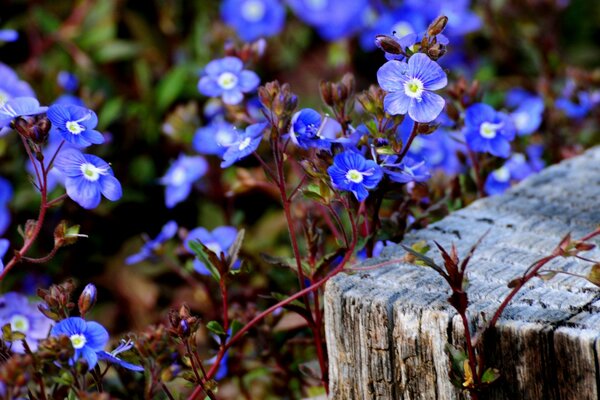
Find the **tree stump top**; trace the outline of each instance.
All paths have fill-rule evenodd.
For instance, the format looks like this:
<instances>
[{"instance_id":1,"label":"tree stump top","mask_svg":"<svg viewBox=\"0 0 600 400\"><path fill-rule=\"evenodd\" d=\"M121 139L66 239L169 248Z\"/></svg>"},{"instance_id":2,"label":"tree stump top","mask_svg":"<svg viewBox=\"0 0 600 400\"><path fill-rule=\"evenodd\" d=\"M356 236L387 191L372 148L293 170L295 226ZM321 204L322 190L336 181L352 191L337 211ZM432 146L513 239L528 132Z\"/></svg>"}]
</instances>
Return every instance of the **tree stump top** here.
<instances>
[{"instance_id":1,"label":"tree stump top","mask_svg":"<svg viewBox=\"0 0 600 400\"><path fill-rule=\"evenodd\" d=\"M446 342L461 346L464 337L460 321L447 302L450 291L443 279L432 269L400 262L370 271L338 275L328 282L326 289L326 329L330 368L331 394L334 399L456 399L465 397L449 380L449 359L444 350ZM582 155L546 169L499 196L482 199L423 230L409 234L403 242L408 245L423 239L433 246L434 239L447 249L454 243L462 260L471 246L489 229L468 266L470 313L474 327L485 318L489 319L509 292L508 282L522 275L531 263L549 254L568 232L576 239L594 230L600 222L600 148L595 148ZM598 399L600 377L597 340L600 336L600 289L584 279L560 274L547 282L535 278L513 300L504 313L497 327L497 341L484 344L488 365L499 369L502 376L500 384L494 386L485 396L497 399ZM571 258L553 260L546 268L584 275L589 272L592 264ZM399 246L387 247L380 259L369 260L364 266L405 257L405 251ZM600 252L596 249L584 254L590 259L600 259ZM433 247L427 255L441 262L437 250Z\"/></svg>"}]
</instances>

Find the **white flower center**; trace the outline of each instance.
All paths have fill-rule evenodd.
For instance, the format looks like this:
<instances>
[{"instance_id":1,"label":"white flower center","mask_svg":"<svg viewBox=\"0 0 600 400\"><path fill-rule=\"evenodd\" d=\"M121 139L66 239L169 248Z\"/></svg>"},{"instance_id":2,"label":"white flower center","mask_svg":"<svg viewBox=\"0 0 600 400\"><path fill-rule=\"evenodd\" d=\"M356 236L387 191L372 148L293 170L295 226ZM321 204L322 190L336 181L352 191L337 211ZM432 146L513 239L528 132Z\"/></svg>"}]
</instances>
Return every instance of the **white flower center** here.
<instances>
[{"instance_id":1,"label":"white flower center","mask_svg":"<svg viewBox=\"0 0 600 400\"><path fill-rule=\"evenodd\" d=\"M416 100L421 101L421 97L424 90L424 86L421 80L417 78L412 78L404 84L404 88L405 94L411 98L418 99Z\"/></svg>"},{"instance_id":2,"label":"white flower center","mask_svg":"<svg viewBox=\"0 0 600 400\"><path fill-rule=\"evenodd\" d=\"M226 129L219 129L216 134L215 136L215 140L219 146L227 147L231 145L233 143L234 139L234 134L230 131Z\"/></svg>"},{"instance_id":3,"label":"white flower center","mask_svg":"<svg viewBox=\"0 0 600 400\"><path fill-rule=\"evenodd\" d=\"M99 168L91 163L85 163L79 166L84 178L89 181L94 182L98 180L101 175L105 175L107 172L107 168Z\"/></svg>"},{"instance_id":4,"label":"white flower center","mask_svg":"<svg viewBox=\"0 0 600 400\"><path fill-rule=\"evenodd\" d=\"M498 130L502 127L502 123L496 124L488 122L483 122L480 127L480 134L483 138L487 139L491 139L495 138L497 134L497 130Z\"/></svg>"},{"instance_id":5,"label":"white flower center","mask_svg":"<svg viewBox=\"0 0 600 400\"><path fill-rule=\"evenodd\" d=\"M410 34L414 33L414 29L413 29L412 25L404 21L399 21L394 25L392 30L398 38L401 38Z\"/></svg>"},{"instance_id":6,"label":"white flower center","mask_svg":"<svg viewBox=\"0 0 600 400\"><path fill-rule=\"evenodd\" d=\"M0 106L3 106L10 98L10 96L5 91L1 90L0 91Z\"/></svg>"},{"instance_id":7,"label":"white flower center","mask_svg":"<svg viewBox=\"0 0 600 400\"><path fill-rule=\"evenodd\" d=\"M507 168L503 166L493 172L494 176L498 182L508 182L510 178L510 172Z\"/></svg>"},{"instance_id":8,"label":"white flower center","mask_svg":"<svg viewBox=\"0 0 600 400\"><path fill-rule=\"evenodd\" d=\"M522 130L523 129L527 126L529 119L529 115L525 112L519 112L514 114L513 115L513 119L514 123L518 130Z\"/></svg>"},{"instance_id":9,"label":"white flower center","mask_svg":"<svg viewBox=\"0 0 600 400\"><path fill-rule=\"evenodd\" d=\"M359 171L355 169L352 169L347 172L345 176L347 180L348 180L355 183L360 183L364 180L363 174Z\"/></svg>"},{"instance_id":10,"label":"white flower center","mask_svg":"<svg viewBox=\"0 0 600 400\"><path fill-rule=\"evenodd\" d=\"M29 329L30 326L29 321L25 316L19 314L15 314L11 319L10 322L11 330L14 331L23 333L27 333Z\"/></svg>"},{"instance_id":11,"label":"white flower center","mask_svg":"<svg viewBox=\"0 0 600 400\"><path fill-rule=\"evenodd\" d=\"M251 142L251 138L249 136L239 143L238 149L241 151L248 147L249 146Z\"/></svg>"},{"instance_id":12,"label":"white flower center","mask_svg":"<svg viewBox=\"0 0 600 400\"><path fill-rule=\"evenodd\" d=\"M238 81L238 80L237 76L230 72L222 72L224 73L220 74L217 80L220 87L226 90L232 89L233 88L237 85Z\"/></svg>"},{"instance_id":13,"label":"white flower center","mask_svg":"<svg viewBox=\"0 0 600 400\"><path fill-rule=\"evenodd\" d=\"M87 341L84 335L80 334L74 334L70 336L70 338L71 342L74 349L80 349L84 347Z\"/></svg>"},{"instance_id":14,"label":"white flower center","mask_svg":"<svg viewBox=\"0 0 600 400\"><path fill-rule=\"evenodd\" d=\"M258 0L249 0L242 4L241 13L244 19L250 22L258 22L264 17L266 9L265 5L262 1Z\"/></svg>"},{"instance_id":15,"label":"white flower center","mask_svg":"<svg viewBox=\"0 0 600 400\"><path fill-rule=\"evenodd\" d=\"M186 172L184 168L180 167L177 167L173 172L171 178L171 184L174 186L179 186L183 184L186 180Z\"/></svg>"},{"instance_id":16,"label":"white flower center","mask_svg":"<svg viewBox=\"0 0 600 400\"><path fill-rule=\"evenodd\" d=\"M327 7L328 0L305 0L305 4L306 6L314 11L318 11L322 10L326 7Z\"/></svg>"},{"instance_id":17,"label":"white flower center","mask_svg":"<svg viewBox=\"0 0 600 400\"><path fill-rule=\"evenodd\" d=\"M69 132L75 135L77 135L81 133L81 132L85 130L86 129L82 126L76 121L69 121L66 123L66 127Z\"/></svg>"}]
</instances>

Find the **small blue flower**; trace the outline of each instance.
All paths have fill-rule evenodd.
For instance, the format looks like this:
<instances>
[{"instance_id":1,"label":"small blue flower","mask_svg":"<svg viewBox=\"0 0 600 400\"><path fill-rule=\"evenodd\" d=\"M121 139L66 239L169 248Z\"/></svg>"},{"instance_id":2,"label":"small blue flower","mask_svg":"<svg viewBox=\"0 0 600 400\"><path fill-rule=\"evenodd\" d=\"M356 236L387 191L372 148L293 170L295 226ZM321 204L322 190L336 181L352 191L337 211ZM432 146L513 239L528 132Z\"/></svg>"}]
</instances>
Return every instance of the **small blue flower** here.
<instances>
[{"instance_id":1,"label":"small blue flower","mask_svg":"<svg viewBox=\"0 0 600 400\"><path fill-rule=\"evenodd\" d=\"M51 336L57 336L64 335L69 338L75 351L73 358L69 362L72 366L78 359L84 359L88 366L89 371L97 364L98 358L98 352L102 351L108 342L109 335L106 329L99 323L92 321L87 321L78 317L70 317L61 321L54 326L51 331Z\"/></svg>"},{"instance_id":2,"label":"small blue flower","mask_svg":"<svg viewBox=\"0 0 600 400\"><path fill-rule=\"evenodd\" d=\"M353 34L362 27L360 22L368 8L368 0L355 0L351 1L343 0L288 0L288 4L299 19L312 26L316 29L320 36L327 40L332 41L347 37Z\"/></svg>"},{"instance_id":3,"label":"small blue flower","mask_svg":"<svg viewBox=\"0 0 600 400\"><path fill-rule=\"evenodd\" d=\"M239 58L233 57L226 57L221 59L211 61L206 66L204 70L205 75L200 80L198 84L198 89L201 94L211 97L221 97L224 103L230 105L235 105L240 103L243 99L243 93L247 93L256 89L261 81L255 72L243 69L243 63Z\"/></svg>"},{"instance_id":4,"label":"small blue flower","mask_svg":"<svg viewBox=\"0 0 600 400\"><path fill-rule=\"evenodd\" d=\"M184 244L187 249L192 252L191 248L189 244L192 241L199 241L202 243L218 256L222 252L226 253L231 245L234 243L238 233L236 227L226 226L216 227L211 233L203 227L196 228L189 232ZM194 261L194 269L199 273L203 275L211 275L205 264L196 258Z\"/></svg>"},{"instance_id":5,"label":"small blue flower","mask_svg":"<svg viewBox=\"0 0 600 400\"><path fill-rule=\"evenodd\" d=\"M510 154L510 141L514 140L515 134L514 127L509 117L504 113L495 111L491 106L481 103L476 103L467 108L465 115L465 125L464 132L466 141L468 145L473 151L480 152L486 152L499 157L507 158Z\"/></svg>"},{"instance_id":6,"label":"small blue flower","mask_svg":"<svg viewBox=\"0 0 600 400\"><path fill-rule=\"evenodd\" d=\"M340 190L350 191L354 194L358 201L364 201L368 196L368 189L375 189L383 176L383 172L380 166L372 160L368 160L358 153L351 151L345 151L336 155L333 160L333 164L327 170L334 188Z\"/></svg>"},{"instance_id":7,"label":"small blue flower","mask_svg":"<svg viewBox=\"0 0 600 400\"><path fill-rule=\"evenodd\" d=\"M118 354L125 352L131 349L134 345L133 341L129 340L121 340L121 342L117 348L110 352L102 351L97 352L98 359L103 360L127 369L137 372L143 372L144 368L138 365L133 364L123 360L117 357Z\"/></svg>"},{"instance_id":8,"label":"small blue flower","mask_svg":"<svg viewBox=\"0 0 600 400\"><path fill-rule=\"evenodd\" d=\"M45 107L41 107L37 99L30 97L16 97L8 100L0 106L0 128L9 126L11 121L17 117L38 115L44 113L49 108Z\"/></svg>"},{"instance_id":9,"label":"small blue flower","mask_svg":"<svg viewBox=\"0 0 600 400\"><path fill-rule=\"evenodd\" d=\"M209 154L222 156L226 152L228 147L236 141L238 133L235 127L231 124L225 121L217 120L207 126L199 128L195 133L192 144L194 149L199 153L204 154Z\"/></svg>"},{"instance_id":10,"label":"small blue flower","mask_svg":"<svg viewBox=\"0 0 600 400\"><path fill-rule=\"evenodd\" d=\"M74 105L54 104L48 110L47 115L52 124L52 130L58 130L66 141L80 147L85 147L94 144L100 144L104 142L104 138L101 133L93 129L97 126L98 120L96 114L91 110L84 107Z\"/></svg>"},{"instance_id":11,"label":"small blue flower","mask_svg":"<svg viewBox=\"0 0 600 400\"><path fill-rule=\"evenodd\" d=\"M264 37L268 37L276 35L282 30L285 20L285 9L279 0L225 0L221 6L221 16L224 22L234 27L239 36L245 41L252 41Z\"/></svg>"},{"instance_id":12,"label":"small blue flower","mask_svg":"<svg viewBox=\"0 0 600 400\"><path fill-rule=\"evenodd\" d=\"M542 157L544 149L542 145L536 144L532 144L526 147L526 153L529 160L529 164L534 172L538 172L542 170L546 164Z\"/></svg>"},{"instance_id":13,"label":"small blue flower","mask_svg":"<svg viewBox=\"0 0 600 400\"><path fill-rule=\"evenodd\" d=\"M172 208L179 203L183 201L189 196L193 183L200 178L205 175L208 170L208 164L204 158L200 156L187 156L182 154L171 165L164 176L160 178L160 183L166 186L165 193L165 201L167 208Z\"/></svg>"},{"instance_id":14,"label":"small blue flower","mask_svg":"<svg viewBox=\"0 0 600 400\"><path fill-rule=\"evenodd\" d=\"M125 263L129 265L141 262L149 258L155 254L158 249L162 246L162 244L174 237L177 232L178 226L175 221L168 221L162 228L160 232L155 239L147 241L142 247L139 252L130 256L126 258Z\"/></svg>"},{"instance_id":15,"label":"small blue flower","mask_svg":"<svg viewBox=\"0 0 600 400\"><path fill-rule=\"evenodd\" d=\"M98 206L102 195L111 201L115 201L121 198L122 194L122 189L120 183L114 176L113 172L108 163L96 156L82 153L76 149L67 149L60 152L55 161L55 166L62 172L65 177L65 185L68 196L84 208L88 209L92 209Z\"/></svg>"},{"instance_id":16,"label":"small blue flower","mask_svg":"<svg viewBox=\"0 0 600 400\"><path fill-rule=\"evenodd\" d=\"M0 31L0 42L13 42L17 40L19 35L17 31L16 30L8 29L3 29L1 30Z\"/></svg>"},{"instance_id":17,"label":"small blue flower","mask_svg":"<svg viewBox=\"0 0 600 400\"><path fill-rule=\"evenodd\" d=\"M513 154L505 163L501 168L495 170L487 176L484 188L487 194L492 195L503 193L505 191L514 183L519 182L537 171L528 162L523 154Z\"/></svg>"},{"instance_id":18,"label":"small blue flower","mask_svg":"<svg viewBox=\"0 0 600 400\"><path fill-rule=\"evenodd\" d=\"M30 302L26 296L14 292L10 292L0 296L0 327L10 323L12 330L25 334L27 343L32 351L36 351L38 346L38 342L46 338L53 322L41 313L37 308L38 303ZM16 341L11 344L11 351L18 353L24 353L24 347L21 341Z\"/></svg>"},{"instance_id":19,"label":"small blue flower","mask_svg":"<svg viewBox=\"0 0 600 400\"><path fill-rule=\"evenodd\" d=\"M388 175L391 180L399 183L420 182L426 182L431 176L428 165L426 163L421 157L406 155L400 163L397 163L397 156L391 156L386 159L383 165L383 171Z\"/></svg>"},{"instance_id":20,"label":"small blue flower","mask_svg":"<svg viewBox=\"0 0 600 400\"><path fill-rule=\"evenodd\" d=\"M229 167L237 161L246 157L254 152L258 147L262 139L262 134L268 124L263 122L251 125L247 127L244 133L238 134L236 141L231 144L223 155L223 162L219 165L223 168Z\"/></svg>"},{"instance_id":21,"label":"small blue flower","mask_svg":"<svg viewBox=\"0 0 600 400\"><path fill-rule=\"evenodd\" d=\"M293 143L304 149L312 148L331 149L331 141L322 136L322 119L320 114L312 108L307 108L299 111L294 114L291 121L290 137Z\"/></svg>"},{"instance_id":22,"label":"small blue flower","mask_svg":"<svg viewBox=\"0 0 600 400\"><path fill-rule=\"evenodd\" d=\"M72 92L76 91L79 85L79 81L77 77L73 74L67 71L60 71L57 76L57 82L59 86L68 92Z\"/></svg>"},{"instance_id":23,"label":"small blue flower","mask_svg":"<svg viewBox=\"0 0 600 400\"><path fill-rule=\"evenodd\" d=\"M542 98L519 88L516 88L507 93L506 102L508 106L516 109L509 114L518 135L521 136L529 135L536 131L541 124L544 110L544 103Z\"/></svg>"},{"instance_id":24,"label":"small blue flower","mask_svg":"<svg viewBox=\"0 0 600 400\"><path fill-rule=\"evenodd\" d=\"M411 119L417 122L424 123L433 121L441 112L445 104L444 98L430 91L444 88L447 83L446 75L440 66L423 53L416 53L406 63L395 60L387 61L379 70L377 74L379 85L388 92L384 99L384 107L387 112L393 115L408 113Z\"/></svg>"},{"instance_id":25,"label":"small blue flower","mask_svg":"<svg viewBox=\"0 0 600 400\"><path fill-rule=\"evenodd\" d=\"M56 168L52 168L48 173L46 183L47 191L50 192L58 185L65 186L65 177L63 173ZM41 149L44 157L43 163L46 168L48 168L50 162L60 146L60 142L53 139L54 135L50 135L47 145ZM35 172L34 166L29 159L27 162L26 168L35 183L37 178ZM69 148L75 148L66 142L65 141L60 150L63 151ZM39 169L39 163L36 163Z\"/></svg>"}]
</instances>

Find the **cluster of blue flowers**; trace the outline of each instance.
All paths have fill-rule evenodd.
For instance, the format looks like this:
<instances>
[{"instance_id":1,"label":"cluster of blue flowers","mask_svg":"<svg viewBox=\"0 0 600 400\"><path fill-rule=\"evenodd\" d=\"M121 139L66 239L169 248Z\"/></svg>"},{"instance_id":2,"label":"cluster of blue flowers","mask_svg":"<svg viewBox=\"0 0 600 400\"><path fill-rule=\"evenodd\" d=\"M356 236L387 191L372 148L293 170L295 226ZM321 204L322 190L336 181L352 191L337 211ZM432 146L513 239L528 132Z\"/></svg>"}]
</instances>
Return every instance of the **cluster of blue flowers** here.
<instances>
[{"instance_id":1,"label":"cluster of blue flowers","mask_svg":"<svg viewBox=\"0 0 600 400\"><path fill-rule=\"evenodd\" d=\"M33 351L37 350L39 341L48 337L52 323L53 322L49 319L38 310L37 303L33 303L25 296L18 293L10 292L0 296L0 327L9 324L13 332L19 332L25 335L25 340L29 348ZM13 352L20 353L24 353L24 344L20 341L16 341L10 344L10 348Z\"/></svg>"}]
</instances>

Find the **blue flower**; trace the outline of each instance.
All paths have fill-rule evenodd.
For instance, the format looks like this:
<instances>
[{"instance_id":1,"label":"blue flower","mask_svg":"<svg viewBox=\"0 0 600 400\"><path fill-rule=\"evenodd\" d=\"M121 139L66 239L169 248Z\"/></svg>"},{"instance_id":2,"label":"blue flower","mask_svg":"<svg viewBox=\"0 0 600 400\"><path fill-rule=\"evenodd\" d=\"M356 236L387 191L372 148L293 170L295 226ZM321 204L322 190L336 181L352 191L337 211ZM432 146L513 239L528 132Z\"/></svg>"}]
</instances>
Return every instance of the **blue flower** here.
<instances>
[{"instance_id":1,"label":"blue flower","mask_svg":"<svg viewBox=\"0 0 600 400\"><path fill-rule=\"evenodd\" d=\"M320 114L312 108L307 108L299 111L294 114L291 121L290 137L293 143L302 148L307 149L312 147L324 149L330 149L331 145L331 141L322 136L322 119Z\"/></svg>"},{"instance_id":2,"label":"blue flower","mask_svg":"<svg viewBox=\"0 0 600 400\"><path fill-rule=\"evenodd\" d=\"M542 157L544 149L542 145L536 144L532 144L526 147L526 153L529 160L529 164L534 172L538 172L542 170L545 166L545 162Z\"/></svg>"},{"instance_id":3,"label":"blue flower","mask_svg":"<svg viewBox=\"0 0 600 400\"><path fill-rule=\"evenodd\" d=\"M56 168L53 168L48 171L46 183L48 192L51 192L58 185L65 186L65 177L63 173ZM53 135L50 135L47 145L41 149L44 157L43 163L46 168L48 168L50 162L59 148L60 142L52 139ZM35 182L37 178L35 172L34 166L29 159L27 161L26 168L34 181ZM66 142L65 141L60 150L61 152L69 148L75 148ZM39 163L36 163L39 169Z\"/></svg>"},{"instance_id":4,"label":"blue flower","mask_svg":"<svg viewBox=\"0 0 600 400\"><path fill-rule=\"evenodd\" d=\"M94 144L100 144L104 142L104 138L101 133L93 129L97 126L98 120L96 114L91 110L84 107L74 105L54 104L48 110L47 115L52 124L52 130L56 130L60 132L63 138L68 142L80 147L85 147Z\"/></svg>"},{"instance_id":5,"label":"blue flower","mask_svg":"<svg viewBox=\"0 0 600 400\"><path fill-rule=\"evenodd\" d=\"M189 244L192 241L199 241L202 243L218 256L222 252L226 253L231 245L234 243L238 233L236 227L226 226L216 227L211 233L203 227L196 228L189 232L184 244L187 249L192 252L191 248ZM211 275L205 264L196 258L194 261L194 269L199 273L203 275Z\"/></svg>"},{"instance_id":6,"label":"blue flower","mask_svg":"<svg viewBox=\"0 0 600 400\"><path fill-rule=\"evenodd\" d=\"M10 292L0 296L0 327L6 324L10 324L12 330L25 334L25 340L32 351L36 351L38 346L38 342L46 338L51 327L52 321L45 316L38 310L37 303L30 303L26 296L14 292ZM13 352L24 353L24 347L21 341L12 342L11 349Z\"/></svg>"},{"instance_id":7,"label":"blue flower","mask_svg":"<svg viewBox=\"0 0 600 400\"><path fill-rule=\"evenodd\" d=\"M269 37L277 34L282 30L285 20L285 10L279 0L225 0L221 6L221 16L224 22L234 27L240 38L246 41L252 41L262 37Z\"/></svg>"},{"instance_id":8,"label":"blue flower","mask_svg":"<svg viewBox=\"0 0 600 400\"><path fill-rule=\"evenodd\" d=\"M11 121L17 117L38 115L44 113L49 108L45 107L41 107L37 99L30 97L16 97L8 100L0 106L0 128L9 126Z\"/></svg>"},{"instance_id":9,"label":"blue flower","mask_svg":"<svg viewBox=\"0 0 600 400\"><path fill-rule=\"evenodd\" d=\"M402 6L392 11L384 10L376 19L373 23L368 24L367 28L361 33L360 40L361 47L366 50L371 50L375 48L376 44L373 38L378 35L394 35L393 38L403 38L410 34L414 34L425 30L427 26L423 14L408 7Z\"/></svg>"},{"instance_id":10,"label":"blue flower","mask_svg":"<svg viewBox=\"0 0 600 400\"><path fill-rule=\"evenodd\" d=\"M186 199L191 191L192 184L206 173L208 169L208 164L204 158L200 156L187 156L182 153L174 163L170 167L164 176L160 178L160 183L166 186L165 195L165 201L167 208L172 208L177 204Z\"/></svg>"},{"instance_id":11,"label":"blue flower","mask_svg":"<svg viewBox=\"0 0 600 400\"><path fill-rule=\"evenodd\" d=\"M147 241L142 247L139 252L130 256L126 258L125 263L129 265L141 262L149 258L155 254L158 249L162 246L162 244L174 237L177 231L178 227L176 221L168 221L162 228L160 232L155 239Z\"/></svg>"},{"instance_id":12,"label":"blue flower","mask_svg":"<svg viewBox=\"0 0 600 400\"><path fill-rule=\"evenodd\" d=\"M4 234L10 223L10 219L11 215L8 206L8 202L12 199L13 195L13 189L11 183L3 177L0 177L0 235Z\"/></svg>"},{"instance_id":13,"label":"blue flower","mask_svg":"<svg viewBox=\"0 0 600 400\"><path fill-rule=\"evenodd\" d=\"M426 182L431 176L428 165L426 163L421 157L406 155L401 162L397 163L397 156L391 156L386 159L383 165L383 171L389 176L391 180L399 183L418 182Z\"/></svg>"},{"instance_id":14,"label":"blue flower","mask_svg":"<svg viewBox=\"0 0 600 400\"><path fill-rule=\"evenodd\" d=\"M312 26L316 29L320 36L327 40L334 41L354 34L362 26L359 22L368 9L368 0L355 0L351 1L343 0L288 0L289 5L299 19Z\"/></svg>"},{"instance_id":15,"label":"blue flower","mask_svg":"<svg viewBox=\"0 0 600 400\"><path fill-rule=\"evenodd\" d=\"M67 71L60 71L57 76L57 82L59 86L68 92L73 92L77 90L79 83L78 78L73 74Z\"/></svg>"},{"instance_id":16,"label":"blue flower","mask_svg":"<svg viewBox=\"0 0 600 400\"><path fill-rule=\"evenodd\" d=\"M368 189L375 189L383 176L383 172L380 166L374 161L365 159L361 154L351 151L345 151L336 155L333 160L333 164L327 170L334 188L340 190L351 191L359 201L365 200L368 196Z\"/></svg>"},{"instance_id":17,"label":"blue flower","mask_svg":"<svg viewBox=\"0 0 600 400\"><path fill-rule=\"evenodd\" d=\"M35 94L27 82L21 81L15 72L11 68L0 62L0 106L7 102L9 100L16 97L35 97Z\"/></svg>"},{"instance_id":18,"label":"blue flower","mask_svg":"<svg viewBox=\"0 0 600 400\"><path fill-rule=\"evenodd\" d=\"M55 166L62 172L65 177L65 184L67 195L84 208L88 209L92 209L98 206L102 195L111 201L115 201L121 198L122 194L122 189L120 183L114 176L113 172L108 163L96 156L82 153L76 149L67 149L60 152L55 161Z\"/></svg>"},{"instance_id":19,"label":"blue flower","mask_svg":"<svg viewBox=\"0 0 600 400\"><path fill-rule=\"evenodd\" d=\"M423 14L427 20L432 20L440 15L444 15L448 17L448 22L445 31L448 35L454 36L461 36L479 29L481 26L481 20L479 16L469 9L471 0L454 0L450 1L444 0L430 0L425 2L421 0L407 0L404 4Z\"/></svg>"},{"instance_id":20,"label":"blue flower","mask_svg":"<svg viewBox=\"0 0 600 400\"><path fill-rule=\"evenodd\" d=\"M466 142L471 149L478 152L486 152L499 157L507 158L510 154L510 141L514 140L515 134L514 127L509 117L504 113L495 111L491 106L481 103L476 103L467 108L465 115L465 126L464 131Z\"/></svg>"},{"instance_id":21,"label":"blue flower","mask_svg":"<svg viewBox=\"0 0 600 400\"><path fill-rule=\"evenodd\" d=\"M395 60L387 61L379 70L377 74L379 85L388 92L384 99L384 107L387 112L393 115L408 113L411 119L417 122L424 123L433 121L441 112L445 104L444 99L440 96L431 92L445 87L447 83L446 75L440 66L423 53L416 53L406 63Z\"/></svg>"},{"instance_id":22,"label":"blue flower","mask_svg":"<svg viewBox=\"0 0 600 400\"><path fill-rule=\"evenodd\" d=\"M243 93L254 91L261 81L255 72L247 70L243 70L243 63L239 58L233 57L226 57L221 59L211 61L206 66L204 70L205 75L200 80L198 84L198 89L201 94L211 97L216 97L220 96L225 104L232 105L239 104L243 99Z\"/></svg>"},{"instance_id":23,"label":"blue flower","mask_svg":"<svg viewBox=\"0 0 600 400\"><path fill-rule=\"evenodd\" d=\"M98 358L98 352L102 351L106 345L109 339L109 335L106 329L99 323L92 321L87 321L78 317L70 317L61 321L54 326L51 331L51 336L57 336L64 335L69 338L75 351L73 358L69 362L72 366L78 359L84 359L88 366L89 371L97 364Z\"/></svg>"},{"instance_id":24,"label":"blue flower","mask_svg":"<svg viewBox=\"0 0 600 400\"><path fill-rule=\"evenodd\" d=\"M516 109L510 113L510 115L518 135L521 136L529 135L536 131L541 124L544 110L544 103L542 98L519 88L515 88L507 93L506 104L510 107Z\"/></svg>"},{"instance_id":25,"label":"blue flower","mask_svg":"<svg viewBox=\"0 0 600 400\"><path fill-rule=\"evenodd\" d=\"M209 125L198 129L195 134L192 143L193 147L198 153L205 154L210 154L222 156L230 145L236 141L238 133L235 127L226 121L216 120Z\"/></svg>"},{"instance_id":26,"label":"blue flower","mask_svg":"<svg viewBox=\"0 0 600 400\"><path fill-rule=\"evenodd\" d=\"M18 32L15 30L9 29L4 29L0 30L0 42L13 42L17 40L19 35L18 36Z\"/></svg>"},{"instance_id":27,"label":"blue flower","mask_svg":"<svg viewBox=\"0 0 600 400\"><path fill-rule=\"evenodd\" d=\"M130 370L137 372L143 372L144 368L142 367L123 360L117 357L118 354L125 352L131 349L134 345L133 341L129 340L121 340L121 342L117 348L110 352L102 351L97 352L98 359L103 360Z\"/></svg>"},{"instance_id":28,"label":"blue flower","mask_svg":"<svg viewBox=\"0 0 600 400\"><path fill-rule=\"evenodd\" d=\"M223 168L229 167L237 161L253 153L258 147L262 139L262 134L268 124L263 122L251 125L247 127L244 133L238 134L236 141L231 144L223 155L223 162L219 165Z\"/></svg>"},{"instance_id":29,"label":"blue flower","mask_svg":"<svg viewBox=\"0 0 600 400\"><path fill-rule=\"evenodd\" d=\"M537 172L527 160L523 154L513 154L505 163L501 168L495 170L487 176L484 189L488 195L493 195L502 193L510 187L512 183L518 182L524 179L533 173Z\"/></svg>"}]
</instances>

